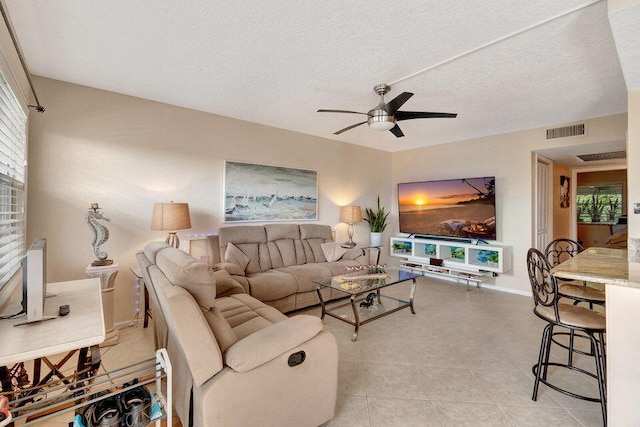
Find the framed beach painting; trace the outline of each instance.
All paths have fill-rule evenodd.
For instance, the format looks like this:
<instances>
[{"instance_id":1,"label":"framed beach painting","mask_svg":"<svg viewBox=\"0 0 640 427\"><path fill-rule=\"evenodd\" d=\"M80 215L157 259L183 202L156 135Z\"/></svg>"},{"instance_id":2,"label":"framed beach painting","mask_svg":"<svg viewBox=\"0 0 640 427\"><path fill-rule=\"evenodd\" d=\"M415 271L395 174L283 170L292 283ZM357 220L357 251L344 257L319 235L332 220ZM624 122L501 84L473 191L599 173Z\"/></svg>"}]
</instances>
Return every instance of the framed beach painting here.
<instances>
[{"instance_id":1,"label":"framed beach painting","mask_svg":"<svg viewBox=\"0 0 640 427\"><path fill-rule=\"evenodd\" d=\"M224 214L225 222L262 221L286 221L317 220L318 216L317 195L317 171L231 161L225 161Z\"/></svg>"}]
</instances>

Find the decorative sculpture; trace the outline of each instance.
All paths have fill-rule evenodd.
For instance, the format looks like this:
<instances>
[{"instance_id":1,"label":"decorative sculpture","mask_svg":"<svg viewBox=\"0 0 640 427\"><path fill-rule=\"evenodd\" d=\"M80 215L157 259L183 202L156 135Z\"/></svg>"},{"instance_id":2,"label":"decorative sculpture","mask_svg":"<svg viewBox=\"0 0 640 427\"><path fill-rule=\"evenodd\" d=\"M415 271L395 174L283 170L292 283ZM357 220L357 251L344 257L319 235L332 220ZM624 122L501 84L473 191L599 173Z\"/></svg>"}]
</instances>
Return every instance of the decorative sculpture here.
<instances>
[{"instance_id":1,"label":"decorative sculpture","mask_svg":"<svg viewBox=\"0 0 640 427\"><path fill-rule=\"evenodd\" d=\"M108 253L100 251L100 246L108 240L109 236L109 231L105 226L98 222L98 220L104 220L110 223L110 219L103 216L99 209L98 203L92 203L85 217L88 225L94 234L92 244L97 260L92 262L91 266L104 266L113 264L113 260L107 259Z\"/></svg>"}]
</instances>

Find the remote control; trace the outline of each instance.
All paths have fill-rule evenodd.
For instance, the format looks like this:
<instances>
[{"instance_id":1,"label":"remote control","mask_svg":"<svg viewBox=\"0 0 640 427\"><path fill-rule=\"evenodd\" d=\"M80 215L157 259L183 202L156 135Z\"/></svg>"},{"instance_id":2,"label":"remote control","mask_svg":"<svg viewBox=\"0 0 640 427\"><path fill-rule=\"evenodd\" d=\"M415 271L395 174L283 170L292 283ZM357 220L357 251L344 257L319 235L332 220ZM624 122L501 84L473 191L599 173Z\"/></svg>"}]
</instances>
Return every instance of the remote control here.
<instances>
[{"instance_id":1,"label":"remote control","mask_svg":"<svg viewBox=\"0 0 640 427\"><path fill-rule=\"evenodd\" d=\"M59 308L59 316L65 316L69 314L70 310L70 309L69 305L61 305Z\"/></svg>"}]
</instances>

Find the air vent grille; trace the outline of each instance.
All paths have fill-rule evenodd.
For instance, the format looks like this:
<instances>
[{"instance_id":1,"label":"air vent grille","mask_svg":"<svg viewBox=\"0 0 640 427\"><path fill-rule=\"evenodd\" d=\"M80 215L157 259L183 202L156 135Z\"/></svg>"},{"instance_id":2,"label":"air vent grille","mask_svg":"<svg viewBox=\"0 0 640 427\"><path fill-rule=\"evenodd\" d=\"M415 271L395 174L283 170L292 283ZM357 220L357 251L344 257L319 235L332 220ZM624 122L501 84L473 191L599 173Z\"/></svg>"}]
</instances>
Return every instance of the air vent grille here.
<instances>
[{"instance_id":1,"label":"air vent grille","mask_svg":"<svg viewBox=\"0 0 640 427\"><path fill-rule=\"evenodd\" d=\"M561 127L549 129L546 130L546 140L561 138L583 135L585 134L585 129L586 127L584 123L579 124Z\"/></svg>"},{"instance_id":2,"label":"air vent grille","mask_svg":"<svg viewBox=\"0 0 640 427\"><path fill-rule=\"evenodd\" d=\"M613 151L611 152L599 153L578 155L576 156L585 162L618 159L626 159L626 151Z\"/></svg>"}]
</instances>

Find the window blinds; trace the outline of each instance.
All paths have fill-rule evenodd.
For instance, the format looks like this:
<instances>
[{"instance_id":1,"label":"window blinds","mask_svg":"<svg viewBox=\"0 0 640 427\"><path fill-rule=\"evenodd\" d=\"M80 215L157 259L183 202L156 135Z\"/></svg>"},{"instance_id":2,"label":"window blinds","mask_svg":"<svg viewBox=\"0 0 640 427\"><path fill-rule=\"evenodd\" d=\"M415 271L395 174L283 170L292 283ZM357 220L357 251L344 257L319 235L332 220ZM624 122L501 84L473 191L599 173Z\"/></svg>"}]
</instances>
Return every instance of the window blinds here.
<instances>
[{"instance_id":1,"label":"window blinds","mask_svg":"<svg viewBox=\"0 0 640 427\"><path fill-rule=\"evenodd\" d=\"M25 193L24 189L26 150L26 126L27 118L14 95L3 75L0 72L0 290L19 268L25 250Z\"/></svg>"}]
</instances>

